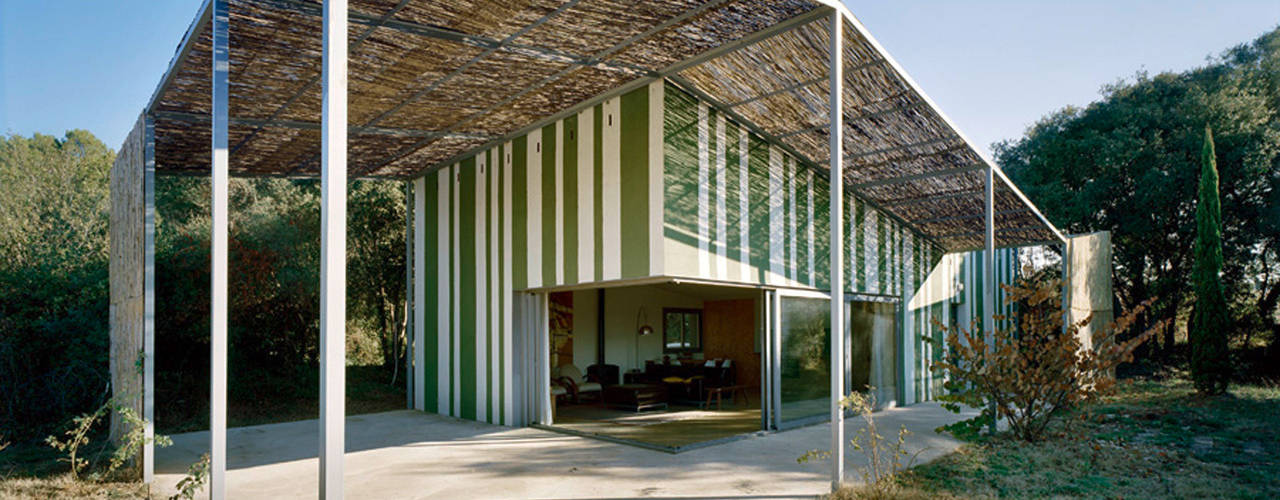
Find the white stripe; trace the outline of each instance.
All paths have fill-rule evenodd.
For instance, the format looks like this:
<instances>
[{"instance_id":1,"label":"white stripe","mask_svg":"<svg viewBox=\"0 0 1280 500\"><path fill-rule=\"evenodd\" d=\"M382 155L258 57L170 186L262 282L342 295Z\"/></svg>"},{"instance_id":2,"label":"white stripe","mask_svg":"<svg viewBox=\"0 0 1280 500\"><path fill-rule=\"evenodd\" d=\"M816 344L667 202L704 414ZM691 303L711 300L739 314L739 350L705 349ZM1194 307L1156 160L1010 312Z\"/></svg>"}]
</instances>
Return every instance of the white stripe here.
<instances>
[{"instance_id":1,"label":"white stripe","mask_svg":"<svg viewBox=\"0 0 1280 500\"><path fill-rule=\"evenodd\" d=\"M528 134L527 139L527 176L526 191L527 205L526 209L527 227L527 287L532 288L541 287L543 279L541 274L543 265L542 246L542 216L543 212L542 187L542 166L541 161L542 129L538 128Z\"/></svg>"},{"instance_id":2,"label":"white stripe","mask_svg":"<svg viewBox=\"0 0 1280 500\"><path fill-rule=\"evenodd\" d=\"M800 196L796 191L796 165L789 155L782 158L786 161L787 171L787 194L791 194L787 199L787 234L791 236L787 240L791 258L787 258L787 280L794 285L799 277L800 257L796 250L796 198Z\"/></svg>"},{"instance_id":3,"label":"white stripe","mask_svg":"<svg viewBox=\"0 0 1280 500\"><path fill-rule=\"evenodd\" d=\"M602 148L603 158L602 178L603 224L602 230L603 280L613 280L621 278L621 222L620 125L620 102L618 97L605 102L603 106L604 119Z\"/></svg>"},{"instance_id":4,"label":"white stripe","mask_svg":"<svg viewBox=\"0 0 1280 500\"><path fill-rule=\"evenodd\" d=\"M665 208L663 200L665 191L664 169L665 163L664 150L665 81L660 79L649 84L649 128L648 146L649 166L649 275L655 276L664 274L664 216Z\"/></svg>"},{"instance_id":5,"label":"white stripe","mask_svg":"<svg viewBox=\"0 0 1280 500\"><path fill-rule=\"evenodd\" d=\"M769 163L768 169L769 181L768 197L769 201L769 262L770 270L767 282L771 284L781 284L784 271L783 262L784 226L783 183L782 178L785 173L782 166L782 157L774 146L768 145Z\"/></svg>"},{"instance_id":6,"label":"white stripe","mask_svg":"<svg viewBox=\"0 0 1280 500\"><path fill-rule=\"evenodd\" d=\"M698 101L698 123L697 127L698 139L698 175L697 179L698 193L698 277L709 277L710 271L710 260L709 245L710 241L709 214L710 205L709 184L709 134L708 111L707 105Z\"/></svg>"},{"instance_id":7,"label":"white stripe","mask_svg":"<svg viewBox=\"0 0 1280 500\"><path fill-rule=\"evenodd\" d=\"M815 244L816 222L814 218L814 200L813 171L806 168L805 171L806 209L806 227L805 229L807 241L807 284L811 286L817 286L815 278Z\"/></svg>"},{"instance_id":8,"label":"white stripe","mask_svg":"<svg viewBox=\"0 0 1280 500\"><path fill-rule=\"evenodd\" d=\"M594 245L595 235L594 209L595 205L594 192L594 111L592 107L578 113L578 222L578 250L579 282L595 282L595 249Z\"/></svg>"},{"instance_id":9,"label":"white stripe","mask_svg":"<svg viewBox=\"0 0 1280 500\"><path fill-rule=\"evenodd\" d=\"M475 410L476 420L482 422L487 421L487 356L488 351L487 340L488 330L486 310L487 282L487 268L484 258L484 253L487 246L486 235L487 235L486 214L487 202L485 190L487 174L486 156L483 152L476 156L475 183L474 245L473 249L475 257L475 337L476 385Z\"/></svg>"},{"instance_id":10,"label":"white stripe","mask_svg":"<svg viewBox=\"0 0 1280 500\"><path fill-rule=\"evenodd\" d=\"M514 419L513 376L513 310L513 267L510 259L514 254L512 246L512 189L513 179L512 142L507 142L503 148L507 153L504 161L502 194L503 200L503 256L500 260L502 268L502 328L501 333L503 337L502 349L503 371L503 392L502 396L505 407L502 424L511 425Z\"/></svg>"},{"instance_id":11,"label":"white stripe","mask_svg":"<svg viewBox=\"0 0 1280 500\"><path fill-rule=\"evenodd\" d=\"M555 148L554 161L555 208L554 229L555 238L554 245L555 252L554 259L555 264L554 279L554 285L564 284L564 223L565 219L564 200L564 140L563 119L555 123L555 130L554 144Z\"/></svg>"},{"instance_id":12,"label":"white stripe","mask_svg":"<svg viewBox=\"0 0 1280 500\"><path fill-rule=\"evenodd\" d=\"M749 136L746 129L739 127L739 215L739 255L740 281L751 281L751 273L749 227L750 219L748 194L749 196L749 175L748 171L749 163Z\"/></svg>"},{"instance_id":13,"label":"white stripe","mask_svg":"<svg viewBox=\"0 0 1280 500\"><path fill-rule=\"evenodd\" d=\"M426 181L425 176L415 180L413 189L414 197L414 244L413 271L414 286L413 331L414 409L425 410L425 365L426 353L425 332L427 327L424 323L427 304L425 283L427 274L425 258L426 246L426 194L425 189Z\"/></svg>"},{"instance_id":14,"label":"white stripe","mask_svg":"<svg viewBox=\"0 0 1280 500\"><path fill-rule=\"evenodd\" d=\"M462 362L460 351L461 324L462 314L461 309L462 295L460 286L462 277L461 266L460 228L461 192L460 176L461 166L456 164L452 166L455 197L451 206L452 218L451 230L452 234L452 244L453 266L450 278L453 287L452 296L454 297L452 314L454 326L450 331L453 364L452 369L452 403L450 416L461 416L461 375L460 370Z\"/></svg>"},{"instance_id":15,"label":"white stripe","mask_svg":"<svg viewBox=\"0 0 1280 500\"><path fill-rule=\"evenodd\" d=\"M846 247L844 267L846 271L845 289L849 290L856 289L856 269L857 263L855 251L856 236L854 233L858 228L856 218L856 198L852 196L845 196L844 198L847 209L844 220L848 222L849 230L845 231L845 243Z\"/></svg>"},{"instance_id":16,"label":"white stripe","mask_svg":"<svg viewBox=\"0 0 1280 500\"><path fill-rule=\"evenodd\" d=\"M872 293L879 293L878 255L879 255L878 245L877 218L878 214L875 210L866 209L865 214L865 229L864 249L866 256L866 290Z\"/></svg>"},{"instance_id":17,"label":"white stripe","mask_svg":"<svg viewBox=\"0 0 1280 500\"><path fill-rule=\"evenodd\" d=\"M727 156L726 133L725 129L726 123L724 113L717 114L716 127L716 164L715 168L717 193L715 202L716 210L715 232L716 248L716 269L714 277L721 279L726 279L728 274L727 267L727 206L726 201L727 189L726 182Z\"/></svg>"},{"instance_id":18,"label":"white stripe","mask_svg":"<svg viewBox=\"0 0 1280 500\"><path fill-rule=\"evenodd\" d=\"M438 296L437 305L437 413L447 415L451 413L450 399L450 367L449 363L451 348L451 276L451 211L450 194L453 181L452 167L443 167L437 174L438 193L437 208L437 250L438 256L435 276Z\"/></svg>"},{"instance_id":19,"label":"white stripe","mask_svg":"<svg viewBox=\"0 0 1280 500\"><path fill-rule=\"evenodd\" d=\"M493 162L489 165L489 199L490 203L489 226L489 257L487 270L489 297L489 326L491 342L489 348L490 361L488 367L493 390L490 394L490 401L495 413L491 415L489 421L493 423L500 423L501 416L497 414L500 403L500 382L501 372L499 336L502 330L502 324L499 316L501 273L499 266L499 232L500 228L499 209L499 188L501 181L501 167L503 163L499 148L492 148L491 153Z\"/></svg>"}]
</instances>

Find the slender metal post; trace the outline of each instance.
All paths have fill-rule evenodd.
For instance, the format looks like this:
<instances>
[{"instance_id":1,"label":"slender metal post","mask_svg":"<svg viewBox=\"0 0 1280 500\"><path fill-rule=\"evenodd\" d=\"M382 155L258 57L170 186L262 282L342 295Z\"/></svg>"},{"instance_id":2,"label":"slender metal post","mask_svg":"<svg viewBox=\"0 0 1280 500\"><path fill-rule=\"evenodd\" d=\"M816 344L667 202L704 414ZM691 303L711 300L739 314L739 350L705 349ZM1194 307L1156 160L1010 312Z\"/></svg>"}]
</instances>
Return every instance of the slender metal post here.
<instances>
[{"instance_id":1,"label":"slender metal post","mask_svg":"<svg viewBox=\"0 0 1280 500\"><path fill-rule=\"evenodd\" d=\"M428 304L426 298L426 282L428 269L432 263L426 261L427 230L426 221L427 199L426 176L413 180L413 260L415 264L413 272L414 302L412 339L413 351L412 356L413 370L411 376L413 381L414 391L412 400L414 410L427 411L425 396L428 382L425 373L427 354L436 352L435 348L425 344L425 332L427 327L426 312L428 308L439 307L436 303ZM440 411L438 402L432 411Z\"/></svg>"},{"instance_id":2,"label":"slender metal post","mask_svg":"<svg viewBox=\"0 0 1280 500\"><path fill-rule=\"evenodd\" d=\"M155 156L154 121L148 114L145 118L143 189L144 193L144 271L143 358L143 401L142 414L144 429L144 437L142 455L143 483L151 483L154 477L154 359L155 311L155 187Z\"/></svg>"},{"instance_id":3,"label":"slender metal post","mask_svg":"<svg viewBox=\"0 0 1280 500\"><path fill-rule=\"evenodd\" d=\"M212 74L211 131L212 147L211 170L211 277L210 343L211 353L210 377L211 381L210 404L210 468L209 490L211 500L220 500L226 497L225 485L226 463L226 438L228 287L228 219L229 155L228 151L229 49L228 29L229 19L228 0L212 0Z\"/></svg>"},{"instance_id":4,"label":"slender metal post","mask_svg":"<svg viewBox=\"0 0 1280 500\"><path fill-rule=\"evenodd\" d=\"M830 210L830 263L829 267L831 295L831 365L830 369L831 401L832 491L838 490L843 482L844 460L844 411L841 404L844 394L844 348L843 321L844 305L843 290L843 204L842 146L843 126L842 101L843 87L842 68L843 56L843 17L840 11L833 9L831 17L830 52L830 94L829 98L830 180L829 184Z\"/></svg>"},{"instance_id":5,"label":"slender metal post","mask_svg":"<svg viewBox=\"0 0 1280 500\"><path fill-rule=\"evenodd\" d=\"M339 499L343 497L343 474L345 394L346 216L347 190L347 115L348 0L325 0L323 22L322 143L322 177L320 355L321 386L320 417L320 469L319 496L323 499Z\"/></svg>"},{"instance_id":6,"label":"slender metal post","mask_svg":"<svg viewBox=\"0 0 1280 500\"><path fill-rule=\"evenodd\" d=\"M994 237L994 168L990 166L986 169L984 210L985 224L984 281L983 291L984 305L982 313L982 321L985 342L990 355L994 357L994 321L993 316L996 310L996 292L997 286L994 259L995 244ZM996 430L996 407L993 399L989 404L989 409L993 416L989 429L993 434Z\"/></svg>"},{"instance_id":7,"label":"slender metal post","mask_svg":"<svg viewBox=\"0 0 1280 500\"><path fill-rule=\"evenodd\" d=\"M403 331L405 359L404 368L404 375L406 383L406 409L414 409L415 380L412 353L415 348L413 340L413 333L416 326L414 315L414 285L413 278L416 261L414 257L414 233L413 229L415 214L413 181L404 181L405 205L405 303L404 309L405 319L405 327Z\"/></svg>"}]
</instances>

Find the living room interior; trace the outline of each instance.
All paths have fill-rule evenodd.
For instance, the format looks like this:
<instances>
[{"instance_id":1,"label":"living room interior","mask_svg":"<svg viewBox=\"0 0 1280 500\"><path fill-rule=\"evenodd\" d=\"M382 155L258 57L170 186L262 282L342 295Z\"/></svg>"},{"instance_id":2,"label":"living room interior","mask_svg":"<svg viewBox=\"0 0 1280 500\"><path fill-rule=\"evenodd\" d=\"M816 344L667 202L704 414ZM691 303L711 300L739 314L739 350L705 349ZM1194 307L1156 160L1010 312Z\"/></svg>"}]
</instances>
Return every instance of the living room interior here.
<instances>
[{"instance_id":1,"label":"living room interior","mask_svg":"<svg viewBox=\"0 0 1280 500\"><path fill-rule=\"evenodd\" d=\"M556 292L549 293L551 358L551 386L554 429L676 453L761 430L761 371L763 326L760 320L761 290L753 288L671 283L652 284Z\"/></svg>"}]
</instances>

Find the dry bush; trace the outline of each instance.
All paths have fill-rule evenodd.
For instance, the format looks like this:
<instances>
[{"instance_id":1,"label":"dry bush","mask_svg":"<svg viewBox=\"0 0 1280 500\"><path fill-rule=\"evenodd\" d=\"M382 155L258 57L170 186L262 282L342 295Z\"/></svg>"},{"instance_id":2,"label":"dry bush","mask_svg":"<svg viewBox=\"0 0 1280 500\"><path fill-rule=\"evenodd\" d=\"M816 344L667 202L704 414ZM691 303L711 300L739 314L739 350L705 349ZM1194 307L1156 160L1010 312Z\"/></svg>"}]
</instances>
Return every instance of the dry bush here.
<instances>
[{"instance_id":1,"label":"dry bush","mask_svg":"<svg viewBox=\"0 0 1280 500\"><path fill-rule=\"evenodd\" d=\"M974 437L997 416L1007 421L1016 437L1029 441L1041 440L1048 424L1058 410L1089 401L1111 390L1115 383L1113 370L1119 363L1132 361L1132 351L1163 328L1165 322L1159 322L1143 333L1121 342L1118 337L1131 328L1137 318L1155 299L1148 300L1122 315L1103 330L1104 335L1093 339L1093 349L1084 349L1079 337L1080 331L1091 323L1092 317L1073 323L1065 324L1060 281L1047 279L1034 282L1021 281L1017 286L1002 285L1009 300L1015 304L1015 318L994 315L996 325L1013 318L1012 327L995 327L990 348L976 323L969 328L949 327L934 319L934 324L944 331L948 358L934 365L933 370L946 372L948 392L938 398L947 409L958 413L961 405L982 409L980 416L939 428L962 438ZM987 405L994 401L996 415Z\"/></svg>"}]
</instances>

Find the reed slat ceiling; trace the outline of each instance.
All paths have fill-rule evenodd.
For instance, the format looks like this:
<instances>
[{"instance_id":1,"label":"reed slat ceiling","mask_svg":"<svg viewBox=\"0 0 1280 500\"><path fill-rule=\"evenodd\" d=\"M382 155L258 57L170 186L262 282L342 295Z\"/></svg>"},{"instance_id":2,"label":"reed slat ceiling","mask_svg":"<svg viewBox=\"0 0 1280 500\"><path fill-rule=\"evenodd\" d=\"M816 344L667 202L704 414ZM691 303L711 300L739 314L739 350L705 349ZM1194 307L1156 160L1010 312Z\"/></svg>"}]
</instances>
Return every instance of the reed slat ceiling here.
<instances>
[{"instance_id":1,"label":"reed slat ceiling","mask_svg":"<svg viewBox=\"0 0 1280 500\"><path fill-rule=\"evenodd\" d=\"M410 178L634 80L665 77L729 110L821 170L828 164L827 95L828 17L812 15L825 6L806 0L351 0L349 83L349 167L352 177ZM904 220L951 251L982 247L983 160L854 26L846 22L844 59L845 173L856 194ZM233 176L319 176L320 138L321 3L317 0L230 0L230 166ZM150 108L155 121L157 171L162 174L206 175L209 167L210 35L208 23L193 23L189 49L171 63L171 83L158 91ZM1053 233L1007 185L996 184L997 246L1054 240ZM667 75L665 69L806 14L814 19Z\"/></svg>"}]
</instances>

